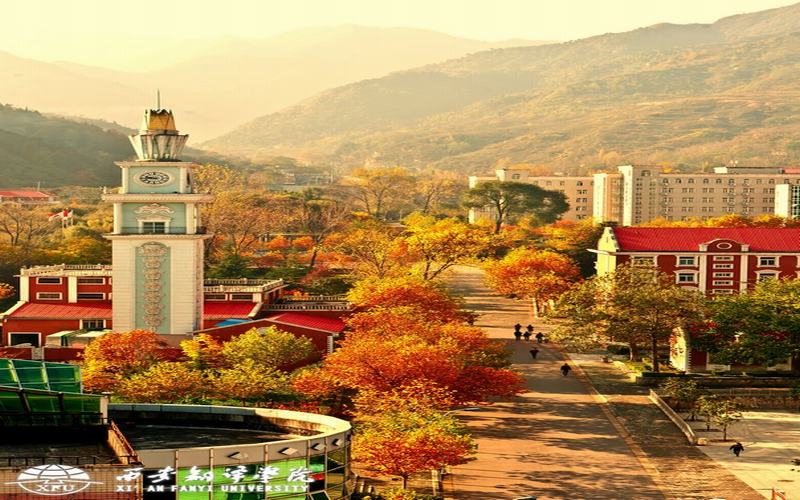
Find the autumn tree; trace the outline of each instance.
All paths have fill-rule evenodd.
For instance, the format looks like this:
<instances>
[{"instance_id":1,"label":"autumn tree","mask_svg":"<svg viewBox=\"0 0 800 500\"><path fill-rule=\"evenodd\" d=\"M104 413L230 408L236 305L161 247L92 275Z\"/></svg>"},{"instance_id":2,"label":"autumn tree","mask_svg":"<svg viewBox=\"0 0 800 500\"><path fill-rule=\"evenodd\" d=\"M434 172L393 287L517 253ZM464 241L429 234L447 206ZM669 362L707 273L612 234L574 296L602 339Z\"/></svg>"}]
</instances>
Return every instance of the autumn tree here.
<instances>
[{"instance_id":1,"label":"autumn tree","mask_svg":"<svg viewBox=\"0 0 800 500\"><path fill-rule=\"evenodd\" d=\"M444 211L451 212L459 209L459 200L465 189L462 175L455 172L449 171L432 171L419 176L416 183L413 198L415 209L424 214L440 213Z\"/></svg>"},{"instance_id":2,"label":"autumn tree","mask_svg":"<svg viewBox=\"0 0 800 500\"><path fill-rule=\"evenodd\" d=\"M364 421L359 427L353 442L354 458L368 468L383 474L401 477L403 489L407 487L408 478L414 473L432 470L439 470L446 466L464 463L473 452L475 446L463 426L453 416L433 411L422 412L395 410Z\"/></svg>"},{"instance_id":3,"label":"autumn tree","mask_svg":"<svg viewBox=\"0 0 800 500\"><path fill-rule=\"evenodd\" d=\"M456 321L462 321L467 317L461 309L462 301L450 295L440 283L427 281L415 276L402 276L389 278L368 278L357 282L348 293L348 299L356 308L364 310L379 308L384 309L410 308L422 319L439 322Z\"/></svg>"},{"instance_id":4,"label":"autumn tree","mask_svg":"<svg viewBox=\"0 0 800 500\"><path fill-rule=\"evenodd\" d=\"M539 240L540 244L543 249L555 251L567 255L580 266L581 276L588 277L594 275L595 256L586 250L596 248L603 231L603 227L595 222L591 217L580 221L558 221L552 224L541 226L534 224L528 224L526 220L521 225L530 235Z\"/></svg>"},{"instance_id":5,"label":"autumn tree","mask_svg":"<svg viewBox=\"0 0 800 500\"><path fill-rule=\"evenodd\" d=\"M192 170L193 191L199 193L212 193L216 194L227 191L241 189L244 182L244 177L240 171L227 166L215 164L204 164Z\"/></svg>"},{"instance_id":6,"label":"autumn tree","mask_svg":"<svg viewBox=\"0 0 800 500\"><path fill-rule=\"evenodd\" d=\"M229 190L215 193L215 200L202 212L209 231L214 234L214 240L208 245L207 252L223 251L236 256L241 256L253 250L261 239L272 231L280 229L288 218L288 204L286 195L268 195L240 190Z\"/></svg>"},{"instance_id":7,"label":"autumn tree","mask_svg":"<svg viewBox=\"0 0 800 500\"><path fill-rule=\"evenodd\" d=\"M253 328L223 344L222 349L222 356L227 367L235 367L251 361L266 369L277 369L281 367L296 364L306 360L315 352L311 340L304 336L300 336L279 330L273 326L265 328Z\"/></svg>"},{"instance_id":8,"label":"autumn tree","mask_svg":"<svg viewBox=\"0 0 800 500\"><path fill-rule=\"evenodd\" d=\"M249 402L261 401L272 398L276 393L290 393L289 375L285 372L271 366L267 363L262 363L249 358L220 370L216 373L211 382L213 386L216 397L221 400L235 400L245 404Z\"/></svg>"},{"instance_id":9,"label":"autumn tree","mask_svg":"<svg viewBox=\"0 0 800 500\"><path fill-rule=\"evenodd\" d=\"M482 229L474 227L451 218L437 220L433 217L415 213L405 219L406 228L404 238L406 248L410 257L417 262L417 267L421 276L426 280L435 279L452 266L477 258L491 247L491 237Z\"/></svg>"},{"instance_id":10,"label":"autumn tree","mask_svg":"<svg viewBox=\"0 0 800 500\"><path fill-rule=\"evenodd\" d=\"M513 295L530 299L536 317L542 311L546 303L556 299L570 287L579 276L579 269L570 258L564 255L550 251L540 251L523 248L519 248L512 251L501 260L487 263L485 267L487 284L500 294Z\"/></svg>"},{"instance_id":11,"label":"autumn tree","mask_svg":"<svg viewBox=\"0 0 800 500\"><path fill-rule=\"evenodd\" d=\"M468 208L492 208L494 215L494 234L499 233L503 225L512 222L519 216L528 215L543 224L555 222L565 212L570 208L564 193L546 190L534 184L500 181L488 181L481 183L467 192L464 198L464 205Z\"/></svg>"},{"instance_id":12,"label":"autumn tree","mask_svg":"<svg viewBox=\"0 0 800 500\"><path fill-rule=\"evenodd\" d=\"M800 293L800 280L791 279L760 281L750 292L724 297L717 297L712 303L711 322L707 324L707 330L692 336L693 344L702 343L705 348L721 360L733 363L770 365L784 362L790 357L793 370L797 370L800 365Z\"/></svg>"},{"instance_id":13,"label":"autumn tree","mask_svg":"<svg viewBox=\"0 0 800 500\"><path fill-rule=\"evenodd\" d=\"M385 224L370 219L357 222L343 232L332 235L325 241L325 249L341 254L347 258L353 274L357 278L372 277L383 278L401 273L405 270L403 266L408 260L404 253L402 242Z\"/></svg>"},{"instance_id":14,"label":"autumn tree","mask_svg":"<svg viewBox=\"0 0 800 500\"><path fill-rule=\"evenodd\" d=\"M115 392L126 401L153 403L194 403L206 400L211 394L208 384L201 371L194 369L186 363L180 362L159 362L140 372L135 373L126 378L120 380Z\"/></svg>"},{"instance_id":15,"label":"autumn tree","mask_svg":"<svg viewBox=\"0 0 800 500\"><path fill-rule=\"evenodd\" d=\"M0 233L11 247L18 247L24 251L28 251L39 243L48 234L56 230L60 226L49 220L49 215L46 210L39 208L33 208L14 203L0 203Z\"/></svg>"},{"instance_id":16,"label":"autumn tree","mask_svg":"<svg viewBox=\"0 0 800 500\"><path fill-rule=\"evenodd\" d=\"M311 239L311 253L308 264L311 269L315 267L318 255L326 238L332 233L342 229L352 217L352 211L349 206L338 200L327 197L318 189L310 189L305 191L299 196L294 197L290 214L292 225L296 231L308 234Z\"/></svg>"},{"instance_id":17,"label":"autumn tree","mask_svg":"<svg viewBox=\"0 0 800 500\"><path fill-rule=\"evenodd\" d=\"M0 283L0 301L14 296L15 292L15 288L11 285L6 283Z\"/></svg>"},{"instance_id":18,"label":"autumn tree","mask_svg":"<svg viewBox=\"0 0 800 500\"><path fill-rule=\"evenodd\" d=\"M406 169L399 167L366 167L353 170L350 175L342 180L341 185L354 202L368 214L376 219L385 220L391 214L397 215L408 202L408 195L413 190L415 179Z\"/></svg>"},{"instance_id":19,"label":"autumn tree","mask_svg":"<svg viewBox=\"0 0 800 500\"><path fill-rule=\"evenodd\" d=\"M84 387L91 392L101 392L114 390L121 380L138 373L144 372L154 365L167 359L169 355L164 349L165 345L154 332L143 330L133 330L126 332L112 332L97 338L84 349L82 371Z\"/></svg>"},{"instance_id":20,"label":"autumn tree","mask_svg":"<svg viewBox=\"0 0 800 500\"><path fill-rule=\"evenodd\" d=\"M701 321L705 312L705 298L699 291L682 288L676 285L674 276L660 272L657 268L621 265L614 272L593 278L575 285L561 297L555 313L566 321L553 332L555 337L568 343L576 341L585 342L587 338L600 343L611 340L626 342L630 345L632 358L637 355L639 342L646 342L650 348L654 371L659 372L658 348L667 342L675 329L692 322Z\"/></svg>"},{"instance_id":21,"label":"autumn tree","mask_svg":"<svg viewBox=\"0 0 800 500\"><path fill-rule=\"evenodd\" d=\"M414 311L380 308L370 312L357 314L348 323L348 335L340 344L340 348L326 357L322 364L323 378L334 382L337 389L349 389L356 392L371 391L386 393L413 385L418 388L417 394L424 393L426 387L435 392L442 390L448 391L455 402L461 404L484 401L493 396L509 396L517 393L522 387L520 377L504 367L495 366L497 345L489 341L482 330L462 324L421 319Z\"/></svg>"}]
</instances>

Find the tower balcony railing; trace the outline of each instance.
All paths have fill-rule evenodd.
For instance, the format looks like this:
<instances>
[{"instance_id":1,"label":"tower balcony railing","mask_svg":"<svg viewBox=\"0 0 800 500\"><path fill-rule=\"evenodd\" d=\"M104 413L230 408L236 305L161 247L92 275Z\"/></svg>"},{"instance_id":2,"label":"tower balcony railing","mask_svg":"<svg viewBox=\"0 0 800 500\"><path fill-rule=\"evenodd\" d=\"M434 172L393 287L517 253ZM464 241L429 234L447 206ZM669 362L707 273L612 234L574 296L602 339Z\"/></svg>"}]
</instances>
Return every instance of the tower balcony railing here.
<instances>
[{"instance_id":1,"label":"tower balcony railing","mask_svg":"<svg viewBox=\"0 0 800 500\"><path fill-rule=\"evenodd\" d=\"M188 227L159 227L155 228L141 227L136 227L121 227L119 232L111 233L118 235L136 235L141 234L156 235L160 234L173 235L202 234L207 234L207 228L204 226L199 226L194 229L194 232L190 232Z\"/></svg>"}]
</instances>

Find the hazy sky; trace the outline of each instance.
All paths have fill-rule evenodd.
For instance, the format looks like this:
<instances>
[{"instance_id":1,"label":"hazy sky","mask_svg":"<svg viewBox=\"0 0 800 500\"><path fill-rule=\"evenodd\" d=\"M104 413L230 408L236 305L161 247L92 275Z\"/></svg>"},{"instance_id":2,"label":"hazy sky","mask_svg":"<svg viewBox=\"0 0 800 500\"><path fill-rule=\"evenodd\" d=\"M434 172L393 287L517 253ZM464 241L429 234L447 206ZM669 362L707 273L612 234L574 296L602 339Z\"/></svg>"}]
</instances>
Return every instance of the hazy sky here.
<instances>
[{"instance_id":1,"label":"hazy sky","mask_svg":"<svg viewBox=\"0 0 800 500\"><path fill-rule=\"evenodd\" d=\"M542 40L568 40L610 32L624 31L661 22L684 23L707 23L728 15L767 9L794 3L789 0L226 0L20 0L3 4L3 26L0 32L0 50L27 57L46 60L64 60L123 68L135 63L151 66L159 66L154 52L162 42L189 39L214 39L228 36L263 37L302 27L349 24L427 28L459 36L488 40L519 38Z\"/></svg>"}]
</instances>

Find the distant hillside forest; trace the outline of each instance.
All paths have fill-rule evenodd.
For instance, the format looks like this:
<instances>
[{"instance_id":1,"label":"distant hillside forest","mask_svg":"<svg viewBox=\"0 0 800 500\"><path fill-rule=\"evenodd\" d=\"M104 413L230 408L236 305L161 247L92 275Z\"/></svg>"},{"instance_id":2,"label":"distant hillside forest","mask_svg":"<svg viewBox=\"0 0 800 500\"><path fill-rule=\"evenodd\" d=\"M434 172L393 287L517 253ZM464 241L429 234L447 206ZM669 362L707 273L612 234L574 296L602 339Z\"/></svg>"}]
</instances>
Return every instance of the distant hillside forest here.
<instances>
[{"instance_id":1,"label":"distant hillside forest","mask_svg":"<svg viewBox=\"0 0 800 500\"><path fill-rule=\"evenodd\" d=\"M787 7L726 18L709 25L681 25L661 24L624 33L608 34L566 43L485 51L448 61L332 89L282 111L266 115L204 145L214 150L256 157L281 154L313 162L347 166L374 164L439 167L464 172L485 172L499 161L537 164L568 173L579 173L623 163L656 163L679 169L700 168L736 161L741 165L781 165L800 161L800 4Z\"/></svg>"},{"instance_id":2,"label":"distant hillside forest","mask_svg":"<svg viewBox=\"0 0 800 500\"><path fill-rule=\"evenodd\" d=\"M36 186L39 182L43 188L71 185L92 186L117 186L120 181L120 172L113 162L135 158L133 150L121 127L110 124L95 124L45 115L38 112L0 104L0 187L5 188ZM201 161L219 161L219 157L195 150L187 152L186 158Z\"/></svg>"}]
</instances>

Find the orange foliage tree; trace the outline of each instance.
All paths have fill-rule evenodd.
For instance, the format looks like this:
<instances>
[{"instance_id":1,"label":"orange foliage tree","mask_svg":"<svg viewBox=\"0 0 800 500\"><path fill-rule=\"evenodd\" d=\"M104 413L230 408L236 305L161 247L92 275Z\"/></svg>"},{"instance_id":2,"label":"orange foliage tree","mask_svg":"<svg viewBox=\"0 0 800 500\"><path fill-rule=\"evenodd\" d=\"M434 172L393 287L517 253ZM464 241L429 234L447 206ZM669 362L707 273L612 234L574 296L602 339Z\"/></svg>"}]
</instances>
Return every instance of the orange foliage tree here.
<instances>
[{"instance_id":1,"label":"orange foliage tree","mask_svg":"<svg viewBox=\"0 0 800 500\"><path fill-rule=\"evenodd\" d=\"M461 302L448 294L439 284L421 279L413 276L403 276L383 279L373 278L365 279L356 283L348 295L348 300L358 308L366 310L379 307L384 309L405 308L413 308L423 319L437 321L457 321L466 319L466 314L461 309Z\"/></svg>"},{"instance_id":2,"label":"orange foliage tree","mask_svg":"<svg viewBox=\"0 0 800 500\"><path fill-rule=\"evenodd\" d=\"M421 412L396 409L368 419L360 426L353 443L354 457L368 468L388 475L399 476L402 480L402 487L406 489L409 476L415 473L430 470L438 470L445 466L464 463L474 449L474 445L470 437L456 419L449 415L431 411Z\"/></svg>"},{"instance_id":3,"label":"orange foliage tree","mask_svg":"<svg viewBox=\"0 0 800 500\"><path fill-rule=\"evenodd\" d=\"M429 320L421 321L413 310L376 309L372 311L355 315L348 323L348 335L335 352L327 356L320 368L295 383L296 388L310 395L328 395L338 390L346 390L353 394L382 394L397 391L419 394L444 390L455 404L465 404L485 401L494 396L506 396L516 394L522 386L520 377L506 368L504 357L480 329L457 323ZM407 387L415 387L415 391L407 391Z\"/></svg>"},{"instance_id":4,"label":"orange foliage tree","mask_svg":"<svg viewBox=\"0 0 800 500\"><path fill-rule=\"evenodd\" d=\"M84 387L91 392L113 391L123 378L145 371L158 362L166 360L171 356L170 352L163 349L165 345L154 332L143 330L134 330L127 332L114 332L100 337L88 345L84 351L82 371Z\"/></svg>"},{"instance_id":5,"label":"orange foliage tree","mask_svg":"<svg viewBox=\"0 0 800 500\"><path fill-rule=\"evenodd\" d=\"M485 267L486 271L486 283L500 294L513 295L530 299L536 316L542 310L546 303L556 299L570 287L571 283L579 277L580 273L578 268L568 256L550 251L540 251L523 248L519 248L512 251L501 260L488 263Z\"/></svg>"}]
</instances>

